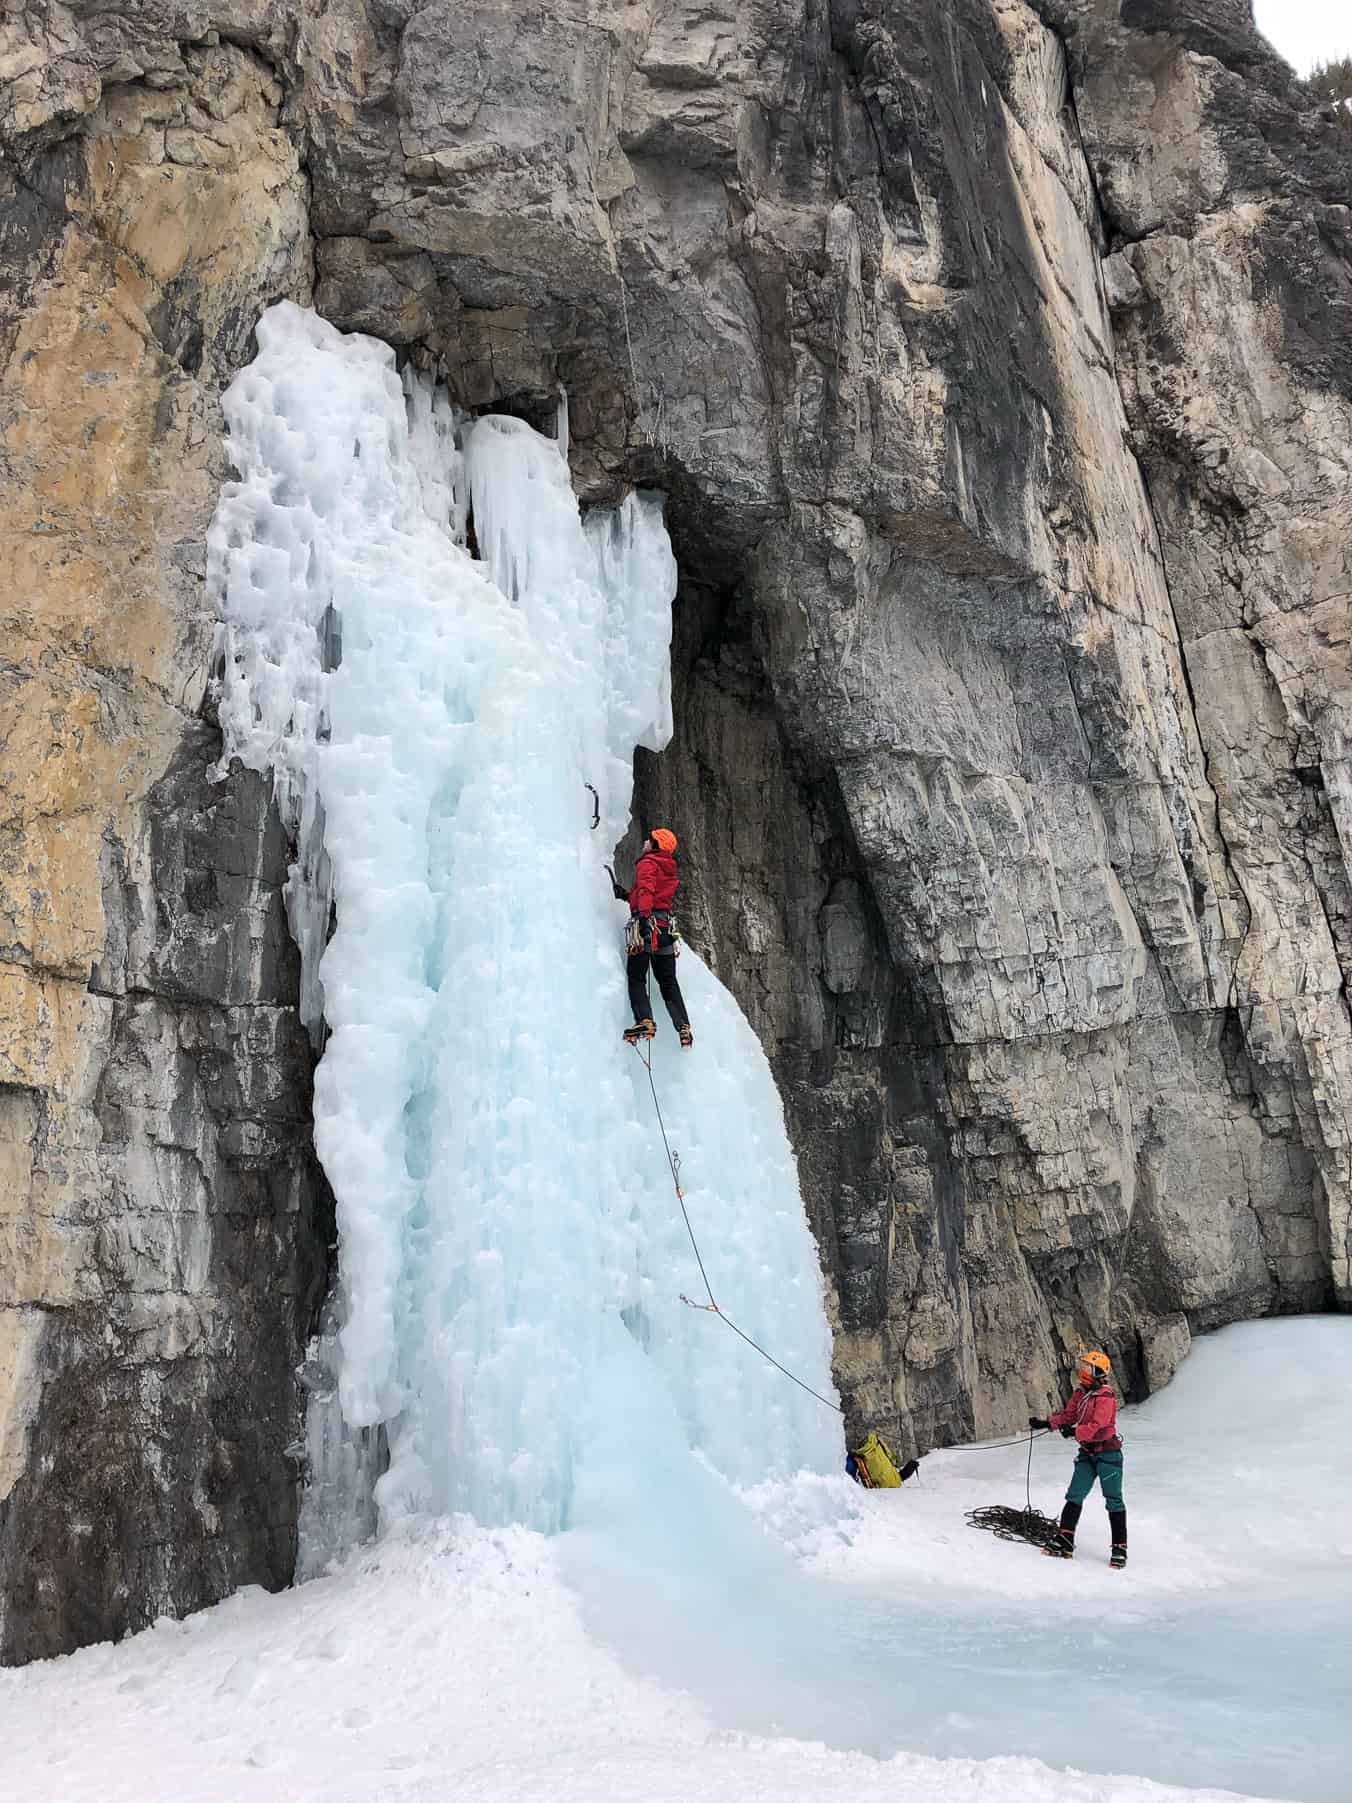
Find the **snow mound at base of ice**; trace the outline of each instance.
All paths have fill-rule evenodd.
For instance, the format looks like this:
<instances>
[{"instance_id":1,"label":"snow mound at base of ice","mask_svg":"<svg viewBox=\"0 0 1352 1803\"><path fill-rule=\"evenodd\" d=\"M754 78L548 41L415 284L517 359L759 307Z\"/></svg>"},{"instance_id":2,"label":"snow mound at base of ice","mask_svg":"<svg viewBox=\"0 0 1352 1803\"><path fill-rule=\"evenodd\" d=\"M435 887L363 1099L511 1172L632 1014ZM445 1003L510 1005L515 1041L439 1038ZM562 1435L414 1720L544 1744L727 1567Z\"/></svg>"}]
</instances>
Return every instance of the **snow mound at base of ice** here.
<instances>
[{"instance_id":1,"label":"snow mound at base of ice","mask_svg":"<svg viewBox=\"0 0 1352 1803\"><path fill-rule=\"evenodd\" d=\"M1086 1512L1082 1555L1069 1567L965 1527L963 1510L1006 1493L988 1474L997 1453L927 1459L945 1476L884 1496L842 1492L834 1479L802 1478L751 1493L754 1511L684 1453L670 1416L645 1426L634 1340L619 1336L607 1390L631 1408L588 1446L577 1531L559 1541L523 1530L409 1524L328 1577L274 1599L252 1591L188 1621L0 1677L0 1740L13 1793L44 1803L141 1803L160 1796L181 1803L497 1803L506 1787L574 1803L616 1795L832 1803L878 1789L905 1803L1215 1803L1217 1789L1184 1792L1143 1778L1058 1774L1039 1760L1229 1783L1236 1792L1335 1803L1344 1799L1349 1567L1344 1539L1319 1537L1348 1492L1352 1451L1323 1433L1331 1398L1345 1412L1352 1319L1322 1318L1248 1324L1202 1341L1168 1392L1124 1414L1134 1562L1124 1574L1106 1573L1102 1523ZM1252 1430L1264 1443L1250 1483L1215 1494L1207 1481L1223 1446ZM631 1453L654 1461L647 1480L660 1505L638 1520L625 1486ZM1306 1553L1259 1558L1269 1511L1281 1509ZM1206 1546L1234 1581L1190 1586L1190 1566ZM1153 1523L1167 1516L1178 1542L1163 1542Z\"/></svg>"},{"instance_id":2,"label":"snow mound at base of ice","mask_svg":"<svg viewBox=\"0 0 1352 1803\"><path fill-rule=\"evenodd\" d=\"M496 1803L516 1793L568 1803L638 1795L654 1803L855 1803L866 1793L912 1803L1231 1803L1233 1792L1181 1791L1142 1780L1061 1774L1025 1758L942 1761L902 1754L883 1762L810 1744L721 1732L691 1698L633 1677L585 1636L576 1601L558 1576L554 1544L522 1528L487 1532L464 1525L393 1536L334 1575L275 1598L252 1590L182 1623L166 1622L118 1646L104 1645L40 1666L0 1673L0 1725L9 1793L39 1803L148 1803L447 1803Z\"/></svg>"}]
</instances>

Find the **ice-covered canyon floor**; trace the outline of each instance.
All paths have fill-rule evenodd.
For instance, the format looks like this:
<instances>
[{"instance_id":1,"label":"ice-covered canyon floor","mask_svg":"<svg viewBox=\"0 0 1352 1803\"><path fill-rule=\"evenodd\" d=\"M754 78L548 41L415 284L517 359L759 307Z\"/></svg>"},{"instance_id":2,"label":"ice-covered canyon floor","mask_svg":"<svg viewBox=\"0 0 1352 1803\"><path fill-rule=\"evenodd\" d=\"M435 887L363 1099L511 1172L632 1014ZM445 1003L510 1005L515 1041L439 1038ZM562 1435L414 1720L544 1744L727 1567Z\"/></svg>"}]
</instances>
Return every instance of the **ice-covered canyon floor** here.
<instances>
[{"instance_id":1,"label":"ice-covered canyon floor","mask_svg":"<svg viewBox=\"0 0 1352 1803\"><path fill-rule=\"evenodd\" d=\"M1182 1791L1128 1774L1152 1768L1243 1793L1324 1802L1344 1795L1352 1558L1348 1413L1352 1320L1331 1318L1246 1324L1202 1341L1170 1388L1124 1415L1133 1562L1123 1575L1106 1569L1106 1526L1095 1498L1085 1510L1080 1556L1068 1566L967 1528L964 1509L1023 1497L1021 1449L936 1453L903 1493L859 1493L844 1480L805 1479L750 1494L751 1509L792 1551L787 1568L809 1603L727 1583L625 1574L589 1549L522 1530L430 1522L363 1550L335 1573L277 1597L250 1591L196 1617L39 1666L0 1672L4 1793L29 1803L461 1803L523 1793L561 1803L630 1797L715 1803L853 1803L865 1791L910 1803L1131 1803L1221 1796L1217 1789ZM1035 1447L1032 1500L1050 1512L1064 1485L1070 1450L1055 1438ZM786 1645L806 1620L814 1645Z\"/></svg>"}]
</instances>

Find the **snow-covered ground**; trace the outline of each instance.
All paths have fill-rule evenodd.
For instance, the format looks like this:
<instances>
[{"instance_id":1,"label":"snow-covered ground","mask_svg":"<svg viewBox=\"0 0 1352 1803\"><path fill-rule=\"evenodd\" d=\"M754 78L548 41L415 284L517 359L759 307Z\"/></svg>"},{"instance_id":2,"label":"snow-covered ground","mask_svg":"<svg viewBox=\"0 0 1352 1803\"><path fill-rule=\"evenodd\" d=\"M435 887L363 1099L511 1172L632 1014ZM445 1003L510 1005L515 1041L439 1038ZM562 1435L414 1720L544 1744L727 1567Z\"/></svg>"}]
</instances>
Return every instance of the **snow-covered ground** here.
<instances>
[{"instance_id":1,"label":"snow-covered ground","mask_svg":"<svg viewBox=\"0 0 1352 1803\"><path fill-rule=\"evenodd\" d=\"M1137 1780L1072 1778L1023 1759L941 1762L903 1755L881 1765L861 1754L719 1732L691 1699L633 1677L586 1635L546 1539L523 1529L454 1531L447 1526L422 1537L401 1537L361 1556L344 1572L276 1598L252 1591L182 1623L164 1623L119 1647L101 1646L39 1668L0 1673L0 1727L7 1795L41 1803L434 1803L522 1795L565 1803L643 1796L653 1803L703 1797L711 1803L856 1803L861 1787L881 1786L898 1803L1145 1803L1183 1794Z\"/></svg>"},{"instance_id":2,"label":"snow-covered ground","mask_svg":"<svg viewBox=\"0 0 1352 1803\"><path fill-rule=\"evenodd\" d=\"M1137 1777L1078 1776L1025 1757L937 1759L896 1747L981 1751L1004 1746L1065 1760L1055 1724L1083 1724L1089 1764L1112 1772L1174 1765L1202 1784L1222 1776L1245 1793L1324 1801L1342 1798L1352 1565L1347 1417L1352 1320L1310 1319L1232 1327L1200 1344L1172 1387L1124 1417L1133 1564L1119 1575L1102 1564L1106 1530L1095 1500L1086 1508L1078 1560L1068 1566L967 1528L965 1508L1023 1497L1021 1451L953 1451L926 1459L919 1484L885 1495L814 1477L754 1493L753 1509L795 1548L788 1594L763 1592L764 1563L742 1594L673 1568L680 1539L655 1536L652 1569L606 1595L602 1582L622 1576L587 1539L444 1523L400 1531L332 1575L277 1598L252 1591L183 1623L165 1623L127 1642L0 1676L1 1793L38 1803L470 1803L511 1794L591 1803L621 1795L728 1803L854 1803L864 1789L911 1803L1145 1803L1185 1794ZM1063 1486L1070 1450L1056 1439L1035 1448L1033 1502L1051 1511Z\"/></svg>"},{"instance_id":3,"label":"snow-covered ground","mask_svg":"<svg viewBox=\"0 0 1352 1803\"><path fill-rule=\"evenodd\" d=\"M1335 1317L1239 1324L1198 1341L1176 1380L1142 1407L1122 1411L1131 1556L1130 1607L1206 1601L1205 1593L1251 1596L1320 1585L1333 1573L1352 1586L1352 1510L1348 1504L1352 1321ZM930 1455L906 1493L858 1492L854 1518L842 1524L838 1507L823 1500L824 1525L812 1525L801 1484L798 1521L774 1486L756 1498L772 1523L820 1573L918 1598L932 1587L948 1601L1017 1598L1083 1614L1123 1604L1123 1577L1107 1568L1107 1519L1097 1490L1085 1505L1072 1584L1059 1564L1039 1557L1014 1557L1008 1543L966 1527L963 1511L983 1502L1025 1503L1027 1441L1001 1450L969 1446ZM1048 1515L1057 1514L1075 1450L1057 1435L1034 1441L1030 1500Z\"/></svg>"},{"instance_id":4,"label":"snow-covered ground","mask_svg":"<svg viewBox=\"0 0 1352 1803\"><path fill-rule=\"evenodd\" d=\"M1346 1507L1352 1458L1347 1436L1352 1320L1311 1318L1235 1326L1200 1343L1172 1385L1140 1409L1123 1411L1132 1563L1124 1574L1108 1570L1106 1517L1096 1494L1086 1505L1073 1566L968 1528L964 1511L982 1503L1023 1504L1025 1449L957 1450L925 1460L920 1481L898 1493L853 1493L843 1480L810 1477L755 1493L752 1503L802 1561L791 1579L729 1526L666 1520L651 1510L642 1533L620 1507L600 1535L571 1534L562 1549L590 1626L634 1668L693 1690L721 1726L807 1738L887 1756L902 1748L945 1756L1035 1755L1054 1763L1331 1803L1349 1798L1343 1718L1352 1687L1347 1621L1352 1607L1352 1533ZM1074 1455L1055 1435L1034 1445L1033 1504L1057 1511Z\"/></svg>"}]
</instances>

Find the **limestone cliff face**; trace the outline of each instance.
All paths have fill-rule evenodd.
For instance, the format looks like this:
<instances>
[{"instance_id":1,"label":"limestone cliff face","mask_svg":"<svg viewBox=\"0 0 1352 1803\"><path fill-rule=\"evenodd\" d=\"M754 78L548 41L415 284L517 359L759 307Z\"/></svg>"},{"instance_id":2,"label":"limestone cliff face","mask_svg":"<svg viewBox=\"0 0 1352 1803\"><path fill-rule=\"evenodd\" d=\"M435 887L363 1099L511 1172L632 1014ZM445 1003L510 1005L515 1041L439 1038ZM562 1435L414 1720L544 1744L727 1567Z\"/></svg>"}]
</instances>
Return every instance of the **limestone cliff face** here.
<instances>
[{"instance_id":1,"label":"limestone cliff face","mask_svg":"<svg viewBox=\"0 0 1352 1803\"><path fill-rule=\"evenodd\" d=\"M294 142L277 127L281 91L256 56L228 45L93 47L65 8L7 12L0 30L0 184L0 528L6 582L0 602L0 1582L0 1661L41 1656L215 1599L243 1580L286 1582L294 1555L295 1467L285 1456L300 1421L294 1374L326 1263L325 1192L309 1146L309 1048L294 1015L296 971L281 899L288 850L257 780L208 781L220 740L203 710L213 626L203 602L204 536L224 469L216 395L245 356L257 311L277 294L308 295L306 188Z\"/></svg>"},{"instance_id":2,"label":"limestone cliff face","mask_svg":"<svg viewBox=\"0 0 1352 1803\"><path fill-rule=\"evenodd\" d=\"M642 799L683 837L689 935L736 991L775 1063L823 1257L848 1414L916 1446L1016 1424L1086 1339L1105 1341L1138 1391L1167 1380L1195 1329L1247 1314L1347 1303L1352 1202L1348 712L1352 499L1352 247L1348 145L1253 34L1245 0L596 0L525 7L503 0L147 3L139 8L31 5L2 26L5 533L21 576L5 604L0 1072L6 1257L0 1267L0 1657L25 1657L204 1599L242 1577L285 1578L295 1503L292 1370L323 1268L322 1200L306 1134L308 1074L278 893L288 854L255 787L211 787L201 543L222 463L215 400L269 299L310 296L327 316L441 367L461 403L543 415L568 388L575 480L589 499L641 480L665 487L683 582L676 618L677 740L640 770Z\"/></svg>"}]
</instances>

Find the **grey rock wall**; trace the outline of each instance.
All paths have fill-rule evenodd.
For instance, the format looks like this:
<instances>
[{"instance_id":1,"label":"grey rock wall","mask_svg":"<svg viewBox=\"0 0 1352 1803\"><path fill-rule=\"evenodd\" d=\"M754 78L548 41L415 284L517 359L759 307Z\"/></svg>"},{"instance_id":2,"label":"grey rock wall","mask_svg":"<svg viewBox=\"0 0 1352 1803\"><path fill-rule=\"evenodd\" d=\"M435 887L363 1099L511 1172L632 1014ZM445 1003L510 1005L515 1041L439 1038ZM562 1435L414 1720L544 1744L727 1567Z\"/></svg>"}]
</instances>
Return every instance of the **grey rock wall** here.
<instances>
[{"instance_id":1,"label":"grey rock wall","mask_svg":"<svg viewBox=\"0 0 1352 1803\"><path fill-rule=\"evenodd\" d=\"M849 1426L878 1425L908 1449L1011 1426L1049 1397L1084 1341L1106 1342L1134 1394L1167 1381L1195 1331L1244 1315L1347 1304L1349 1288L1348 526L1352 523L1349 147L1254 34L1244 0L711 0L524 7L505 0L153 1L134 10L39 3L4 19L3 131L6 518L38 601L5 618L22 648L2 669L18 795L0 863L0 981L12 984L0 1128L23 1285L0 1299L0 1577L6 1658L55 1649L289 1570L295 1506L291 1372L321 1283L327 1222L305 1127L309 1077L277 895L286 860L262 796L240 780L209 794L200 544L220 470L215 402L264 303L286 292L442 371L460 403L547 419L567 387L575 482L590 501L643 481L664 487L683 577L675 624L676 741L639 768L641 803L682 836L688 934L739 996L777 1070L822 1258Z\"/></svg>"},{"instance_id":2,"label":"grey rock wall","mask_svg":"<svg viewBox=\"0 0 1352 1803\"><path fill-rule=\"evenodd\" d=\"M38 1298L23 1311L34 1323L25 1376L27 1442L17 1478L0 1505L1 1659L8 1664L51 1655L216 1601L245 1581L277 1588L289 1582L295 1557L301 1415L295 1375L326 1279L332 1207L310 1145L311 1048L294 1012L298 974L281 898L288 851L262 782L245 772L221 786L207 777L220 735L207 723L185 732L181 753L146 799L147 841L132 852L154 881L138 881L110 840L105 895L110 954L89 977L104 1032L90 1049L90 1089L61 1139L51 1134L42 1091L13 1091L27 1109L32 1193L50 1194L77 1152L84 1166L49 1231L61 1240L67 1292Z\"/></svg>"},{"instance_id":3,"label":"grey rock wall","mask_svg":"<svg viewBox=\"0 0 1352 1803\"><path fill-rule=\"evenodd\" d=\"M594 494L641 475L668 486L682 568L678 742L645 776L648 801L684 833L695 934L746 1005L778 1068L837 1312L837 1367L852 1413L918 1443L1017 1422L1086 1339L1107 1340L1137 1390L1166 1380L1195 1329L1247 1313L1328 1305L1345 1283L1346 1009L1337 941L1343 861L1325 775L1281 775L1292 733L1224 672L1213 683L1185 602L1189 580L1208 593L1208 632L1254 605L1219 560L1215 469L1226 463L1252 489L1285 459L1303 470L1295 533L1312 561L1266 569L1296 608L1338 612L1347 415L1318 302L1347 283L1336 201L1348 159L1232 5L1162 18L1106 5L1051 11L976 4L732 6L513 21L513 55L466 62L465 41L500 27L499 8L458 9L452 39L407 35L343 95L360 106L363 177L336 145L313 164L319 216L338 236L320 248L321 296L343 319L359 240L416 282L432 351L466 400L543 407L561 378L575 398L575 472ZM1237 441L1210 449L1211 492L1176 533L1159 493L1186 406ZM1277 209L1309 243L1300 300L1238 307L1265 275L1248 219ZM476 102L428 123L426 55L450 59ZM1150 301L1155 219L1173 221L1173 290ZM1253 781L1236 807L1225 746L1241 744ZM1336 688L1347 662L1336 632L1319 681ZM492 213L519 223L507 247L484 236ZM1188 269L1215 237L1206 287Z\"/></svg>"}]
</instances>

